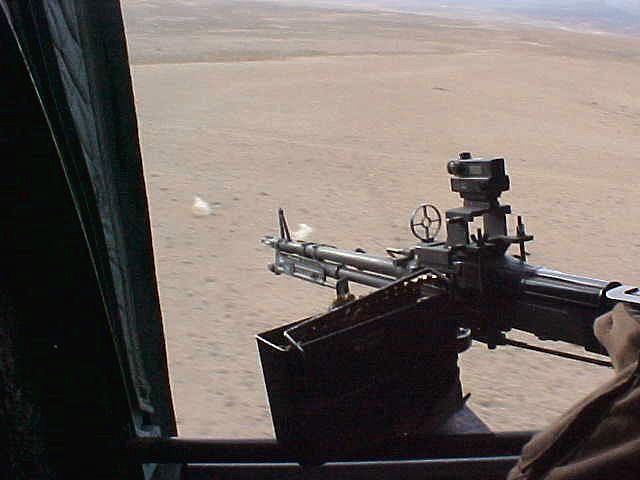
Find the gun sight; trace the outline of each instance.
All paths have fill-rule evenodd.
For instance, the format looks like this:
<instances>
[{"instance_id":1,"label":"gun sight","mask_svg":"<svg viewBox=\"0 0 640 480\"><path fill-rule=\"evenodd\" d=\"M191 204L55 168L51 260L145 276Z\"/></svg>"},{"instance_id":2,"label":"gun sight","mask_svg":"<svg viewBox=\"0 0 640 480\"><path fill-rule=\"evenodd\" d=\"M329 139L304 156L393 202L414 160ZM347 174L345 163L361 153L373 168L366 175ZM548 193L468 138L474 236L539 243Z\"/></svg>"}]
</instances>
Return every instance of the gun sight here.
<instances>
[{"instance_id":1,"label":"gun sight","mask_svg":"<svg viewBox=\"0 0 640 480\"><path fill-rule=\"evenodd\" d=\"M460 154L458 159L449 161L447 165L448 173L452 175L451 186L452 191L460 193L461 197L466 200L486 202L495 202L502 192L510 189L510 180L505 171L505 163L503 158L488 159L474 158L468 151Z\"/></svg>"}]
</instances>

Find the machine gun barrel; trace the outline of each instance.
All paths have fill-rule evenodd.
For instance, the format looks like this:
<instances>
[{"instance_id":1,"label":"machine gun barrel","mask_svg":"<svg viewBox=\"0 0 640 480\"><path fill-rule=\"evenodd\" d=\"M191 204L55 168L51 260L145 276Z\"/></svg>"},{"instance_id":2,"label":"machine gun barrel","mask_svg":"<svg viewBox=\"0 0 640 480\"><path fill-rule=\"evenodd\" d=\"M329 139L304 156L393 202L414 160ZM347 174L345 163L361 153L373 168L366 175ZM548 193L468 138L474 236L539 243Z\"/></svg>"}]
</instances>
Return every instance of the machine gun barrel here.
<instances>
[{"instance_id":1,"label":"machine gun barrel","mask_svg":"<svg viewBox=\"0 0 640 480\"><path fill-rule=\"evenodd\" d=\"M292 240L282 239L278 239L271 237L266 237L263 243L273 247L282 252L294 254L314 260L330 262L340 265L348 265L356 269L363 271L371 272L397 279L408 274L409 272L406 267L402 266L397 259L386 258L355 251L341 249L331 246L315 243L299 242ZM270 239L273 243L268 243Z\"/></svg>"},{"instance_id":2,"label":"machine gun barrel","mask_svg":"<svg viewBox=\"0 0 640 480\"><path fill-rule=\"evenodd\" d=\"M370 255L365 253L340 249L331 246L313 243L299 242L288 239L268 236L263 238L262 243L275 249L276 253L275 262L268 267L276 274L285 274L321 285L331 287L336 286L327 279L346 280L376 288L384 287L395 280L409 274L410 270L401 264L398 260Z\"/></svg>"}]
</instances>

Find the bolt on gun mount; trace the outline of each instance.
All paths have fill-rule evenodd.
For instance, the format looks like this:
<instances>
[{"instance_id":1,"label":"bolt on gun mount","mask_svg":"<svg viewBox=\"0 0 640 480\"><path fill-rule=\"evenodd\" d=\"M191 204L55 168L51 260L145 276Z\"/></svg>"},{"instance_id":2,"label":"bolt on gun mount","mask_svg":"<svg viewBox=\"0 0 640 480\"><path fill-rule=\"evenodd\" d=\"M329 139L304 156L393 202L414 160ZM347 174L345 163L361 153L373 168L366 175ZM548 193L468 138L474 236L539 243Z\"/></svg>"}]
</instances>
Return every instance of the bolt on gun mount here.
<instances>
[{"instance_id":1,"label":"bolt on gun mount","mask_svg":"<svg viewBox=\"0 0 640 480\"><path fill-rule=\"evenodd\" d=\"M370 255L361 250L351 251L321 244L295 241L291 237L283 211L279 211L280 237L266 236L261 241L275 250L275 262L268 267L274 274L285 274L321 285L336 288L338 299L349 299L348 281L379 288L396 280L423 270L429 273L434 285L446 291L453 311L459 311L460 328L466 330L475 339L487 343L490 349L500 345L509 344L526 348L531 346L507 339L505 332L515 329L532 333L544 340L560 340L585 347L589 351L605 353L593 334L592 327L595 318L608 310L618 301L640 304L640 290L617 283L563 273L527 263L525 244L534 237L526 233L522 218L518 215L515 235L508 235L506 217L511 211L510 205L500 205L498 198L510 185L503 158L489 159L472 158L470 153L461 153L459 158L448 162L447 168L451 178L451 189L462 197L464 206L445 211L447 240L441 243L435 240L442 223L441 213L433 205L423 204L414 211L410 223L411 230L421 242L408 249L387 249L388 257ZM484 228L472 233L468 232L470 223L481 216ZM519 254L512 256L506 253L512 244L519 245Z\"/></svg>"}]
</instances>

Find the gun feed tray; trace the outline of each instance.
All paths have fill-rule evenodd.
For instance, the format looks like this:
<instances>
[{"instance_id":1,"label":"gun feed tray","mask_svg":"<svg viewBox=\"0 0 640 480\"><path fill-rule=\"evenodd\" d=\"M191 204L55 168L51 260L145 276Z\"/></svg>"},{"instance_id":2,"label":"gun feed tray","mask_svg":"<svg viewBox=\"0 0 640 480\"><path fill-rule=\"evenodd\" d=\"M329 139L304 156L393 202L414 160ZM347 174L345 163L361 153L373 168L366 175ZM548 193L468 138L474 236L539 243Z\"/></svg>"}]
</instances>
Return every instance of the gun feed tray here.
<instances>
[{"instance_id":1,"label":"gun feed tray","mask_svg":"<svg viewBox=\"0 0 640 480\"><path fill-rule=\"evenodd\" d=\"M335 454L359 450L359 446L387 440L399 435L432 429L441 425L461 404L455 343L456 324L442 312L447 300L440 290L427 284L420 274L398 281L367 296L344 305L327 313L277 328L256 336L276 434L280 443L306 461L317 461ZM312 451L314 459L308 458Z\"/></svg>"}]
</instances>

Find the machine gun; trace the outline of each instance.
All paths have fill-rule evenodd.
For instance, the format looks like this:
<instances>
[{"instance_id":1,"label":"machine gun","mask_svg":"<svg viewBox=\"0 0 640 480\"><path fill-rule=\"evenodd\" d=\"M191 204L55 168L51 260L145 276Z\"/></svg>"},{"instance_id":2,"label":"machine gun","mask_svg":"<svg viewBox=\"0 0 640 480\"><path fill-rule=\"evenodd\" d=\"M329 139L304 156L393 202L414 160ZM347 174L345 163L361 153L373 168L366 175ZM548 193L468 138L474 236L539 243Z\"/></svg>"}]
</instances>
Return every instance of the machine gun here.
<instances>
[{"instance_id":1,"label":"machine gun","mask_svg":"<svg viewBox=\"0 0 640 480\"><path fill-rule=\"evenodd\" d=\"M388 257L371 255L361 250L349 251L326 245L292 239L283 210L279 210L279 236L265 236L261 242L275 250L275 262L269 266L271 271L336 289L337 301L333 311L257 336L277 437L291 447L307 442L300 455L353 444L353 438L382 438L390 432L425 431L425 420L408 426L405 420L426 412L429 431L463 404L457 368L457 354L468 348L472 339L486 343L491 350L502 344L527 348L603 365L610 363L593 357L544 348L507 338L511 329L528 332L544 340L559 340L584 347L588 351L607 354L593 334L593 321L619 301L640 305L640 290L615 282L568 274L529 264L525 247L534 237L526 232L522 217L518 216L514 234L508 233L507 218L511 206L500 204L499 196L511 186L503 158L475 159L468 152L447 163L452 191L460 194L464 205L446 211L444 216L431 204L420 205L412 214L409 227L420 242L410 248L386 250ZM348 292L350 281L379 289L358 300ZM360 436L353 437L353 425L376 424L374 430L361 427ZM446 241L435 240L442 224L446 222ZM403 398L420 394L418 403L408 406ZM371 397L387 397L385 405L371 405ZM483 226L470 233L470 224L481 217ZM325 438L325 442L308 442L309 438ZM516 255L508 254L511 246L519 248ZM380 417L388 420L382 427ZM388 391L398 392L390 398Z\"/></svg>"},{"instance_id":2,"label":"machine gun","mask_svg":"<svg viewBox=\"0 0 640 480\"><path fill-rule=\"evenodd\" d=\"M466 151L446 165L451 178L451 191L460 193L464 206L445 211L447 239L443 241L435 241L443 222L442 215L434 205L422 204L414 211L410 221L410 229L419 242L416 246L403 249L387 248L388 257L370 255L360 250L350 251L322 244L297 241L291 238L283 210L279 211L279 237L265 236L262 243L275 249L275 262L268 267L274 274L285 274L320 285L335 288L339 302L349 298L349 281L380 289L396 280L421 271L431 274L431 284L443 289L453 303L467 312L460 327L468 329L473 339L484 342L491 348L506 344L524 346L507 339L505 333L512 329L527 331L544 340L559 340L581 346L592 352L605 353L593 334L593 320L611 308L617 300L640 305L640 290L619 283L564 273L528 264L525 244L534 238L526 232L522 217L518 216L514 235L508 235L506 215L511 213L511 206L499 204L500 193L509 190L510 182L503 158L487 159L474 158ZM470 223L481 216L484 226L473 233L469 230ZM510 245L518 245L518 255L508 255Z\"/></svg>"}]
</instances>

